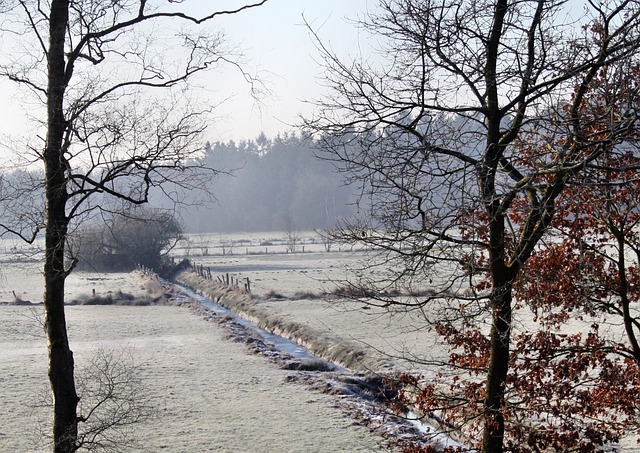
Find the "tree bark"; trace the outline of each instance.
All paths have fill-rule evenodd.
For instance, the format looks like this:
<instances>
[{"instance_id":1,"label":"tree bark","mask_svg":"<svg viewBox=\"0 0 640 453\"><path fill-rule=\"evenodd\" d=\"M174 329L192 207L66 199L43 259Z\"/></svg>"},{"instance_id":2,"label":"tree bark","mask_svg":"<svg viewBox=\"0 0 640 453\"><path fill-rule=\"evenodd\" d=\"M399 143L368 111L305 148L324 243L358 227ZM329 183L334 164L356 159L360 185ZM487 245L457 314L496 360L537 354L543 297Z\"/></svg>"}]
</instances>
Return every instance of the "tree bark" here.
<instances>
[{"instance_id":1,"label":"tree bark","mask_svg":"<svg viewBox=\"0 0 640 453\"><path fill-rule=\"evenodd\" d=\"M510 341L512 310L512 284L507 275L508 273L505 268L503 273L494 277L495 286L491 296L493 311L493 320L490 335L490 354L486 385L486 393L484 407L484 423L482 451L486 453L501 453L503 449L505 426L505 422L503 410L505 403L505 386L509 367Z\"/></svg>"},{"instance_id":2,"label":"tree bark","mask_svg":"<svg viewBox=\"0 0 640 453\"><path fill-rule=\"evenodd\" d=\"M68 226L66 207L68 196L66 184L64 150L65 120L63 110L63 102L66 85L65 64L65 35L68 19L69 0L53 0L51 4L48 62L47 132L44 156L46 187L46 211L45 256L44 272L45 276L45 291L44 296L49 358L49 376L54 402L54 420L53 424L54 448L55 453L65 453L77 451L77 405L79 400L75 387L73 354L69 346L66 324L64 302L65 281L67 274L64 263L64 249Z\"/></svg>"},{"instance_id":3,"label":"tree bark","mask_svg":"<svg viewBox=\"0 0 640 453\"><path fill-rule=\"evenodd\" d=\"M630 284L627 278L627 270L625 254L626 243L623 228L616 228L611 222L609 227L617 241L618 257L616 261L618 277L618 292L622 309L624 326L635 363L640 367L640 346L634 328L634 315L631 309L632 303L630 299L628 291Z\"/></svg>"},{"instance_id":4,"label":"tree bark","mask_svg":"<svg viewBox=\"0 0 640 453\"><path fill-rule=\"evenodd\" d=\"M492 26L487 43L487 53L484 71L486 95L487 148L480 173L480 187L489 221L489 252L492 289L490 300L492 311L492 325L490 335L490 350L484 407L484 419L482 453L502 453L504 440L505 424L503 409L505 400L504 393L509 364L510 340L512 310L511 306L512 280L509 276L510 270L505 263L505 221L500 200L496 190L496 174L504 149L500 142L502 136L500 126L503 116L499 108L497 69L499 49L503 34L504 21L509 7L507 0L499 0L495 7Z\"/></svg>"}]
</instances>

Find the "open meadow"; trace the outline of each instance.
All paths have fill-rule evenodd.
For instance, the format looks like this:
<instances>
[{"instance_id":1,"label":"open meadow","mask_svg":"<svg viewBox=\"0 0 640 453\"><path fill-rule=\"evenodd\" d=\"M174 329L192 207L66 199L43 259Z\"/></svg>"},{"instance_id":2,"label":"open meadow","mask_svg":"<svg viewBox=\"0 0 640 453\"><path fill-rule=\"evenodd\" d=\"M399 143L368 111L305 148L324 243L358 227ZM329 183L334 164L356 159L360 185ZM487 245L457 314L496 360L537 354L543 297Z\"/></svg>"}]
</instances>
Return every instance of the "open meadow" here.
<instances>
[{"instance_id":1,"label":"open meadow","mask_svg":"<svg viewBox=\"0 0 640 453\"><path fill-rule=\"evenodd\" d=\"M140 451L201 452L208 451L247 452L270 451L378 451L381 439L358 426L337 408L333 397L314 392L302 386L284 382L289 372L277 368L259 356L249 354L244 345L227 340L222 329L191 313L186 307L164 306L70 306L68 312L71 340L78 368L82 369L99 349L114 350L131 356L138 368L140 391L158 411L157 417L134 425L134 438ZM27 306L0 306L3 337L0 343L0 452L50 451L42 444L42 429L49 430L50 409L38 406L47 390L46 342ZM120 451L139 451L131 446Z\"/></svg>"},{"instance_id":2,"label":"open meadow","mask_svg":"<svg viewBox=\"0 0 640 453\"><path fill-rule=\"evenodd\" d=\"M291 253L291 233L260 233L229 235L193 236L189 258L219 281L235 280L240 288L249 281L252 296L250 304L242 302L238 307L249 319L262 320L266 328L287 333L292 337L298 337L307 346L331 357L336 357L324 343L341 344L358 352L357 357L365 357L360 363L349 362L349 367L360 367L377 372L406 371L419 374L427 378L439 372L449 373L447 369L434 367L433 362L446 361L448 350L441 337L428 328L424 312L372 306L343 298L332 296L337 289L343 288L355 270L366 270L367 251L338 244L327 244L312 233L299 233L296 238L295 253ZM581 319L576 317L564 325L559 333L568 335L588 332L591 323L597 323L601 332L611 338L624 342L624 331L619 320L606 318ZM513 332L531 332L538 328L532 313L521 307L522 312L514 319ZM610 447L617 452L640 452L637 436L629 435ZM448 269L442 269L430 284L439 285L438 278L446 281ZM184 251L176 250L176 255L185 257ZM288 330L287 324L295 326ZM487 331L491 323L487 320Z\"/></svg>"},{"instance_id":3,"label":"open meadow","mask_svg":"<svg viewBox=\"0 0 640 453\"><path fill-rule=\"evenodd\" d=\"M280 369L263 357L249 353L245 345L231 341L224 329L182 306L71 305L66 308L71 345L76 361L77 375L81 375L94 356L105 351L130 358L135 367L141 393L157 411L154 417L134 425L131 438L137 441L121 451L165 451L178 452L229 451L330 452L387 450L385 439L354 422L341 408L339 399L288 381L292 371ZM42 298L43 284L38 253L11 246L4 248L4 275L0 285L0 378L0 451L47 452L46 436L50 429L51 409L42 405L48 393L46 342L42 326ZM147 293L149 278L137 273L103 274L76 272L68 279L67 300L84 300L91 295L120 297L122 293L143 296ZM300 283L303 287L309 283L304 279ZM292 280L303 274L293 273ZM21 305L29 300L33 305Z\"/></svg>"},{"instance_id":4,"label":"open meadow","mask_svg":"<svg viewBox=\"0 0 640 453\"><path fill-rule=\"evenodd\" d=\"M246 345L229 340L229 331L184 306L114 306L74 305L67 308L70 338L79 371L100 351L109 350L131 357L139 373L141 389L158 410L156 417L136 424L134 436L141 451L197 452L202 451L289 451L330 452L381 451L389 448L384 438L351 420L337 396L324 394L290 382L294 372L283 369L261 356L248 353ZM212 274L213 280L236 280L239 286L250 285L251 314L240 314L258 323L267 320L277 327L288 324L300 326L306 347L328 350L339 344L347 351L357 351L358 361L347 363L351 368L375 372L404 371L419 372L427 377L436 370L421 361L444 358L447 352L438 336L428 330L419 312L402 312L366 306L361 303L326 296L345 283L352 269L359 268L365 251L324 243L315 233L301 233L296 237L295 250L287 233L225 235L192 235L171 253L177 260L185 257ZM48 451L43 447L41 428L50 426L50 411L39 404L47 392L46 345L39 317L43 307L12 304L15 293L21 300L41 301L42 285L38 259L19 260L9 247L3 255L5 274L0 286L0 327L4 334L0 344L0 451ZM143 296L148 292L150 278L137 274L99 274L78 272L70 275L66 299L83 299L90 294L118 296L119 292ZM623 453L640 451L632 440L624 443ZM123 451L136 451L133 445Z\"/></svg>"}]
</instances>

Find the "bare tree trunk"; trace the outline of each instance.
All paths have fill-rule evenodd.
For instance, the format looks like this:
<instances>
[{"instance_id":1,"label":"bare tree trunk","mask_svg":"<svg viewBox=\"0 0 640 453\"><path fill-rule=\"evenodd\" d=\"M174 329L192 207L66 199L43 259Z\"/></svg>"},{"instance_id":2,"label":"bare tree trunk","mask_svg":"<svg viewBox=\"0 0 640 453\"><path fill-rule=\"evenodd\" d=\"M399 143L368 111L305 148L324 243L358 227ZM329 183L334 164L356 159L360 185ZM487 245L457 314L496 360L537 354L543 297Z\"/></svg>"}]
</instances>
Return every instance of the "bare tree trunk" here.
<instances>
[{"instance_id":1,"label":"bare tree trunk","mask_svg":"<svg viewBox=\"0 0 640 453\"><path fill-rule=\"evenodd\" d=\"M487 45L487 56L484 72L487 100L486 104L487 136L487 148L480 176L480 187L489 221L489 249L492 290L490 299L492 311L492 321L484 409L484 417L482 453L501 453L503 449L505 426L503 409L505 400L504 396L509 363L511 315L511 281L508 277L509 268L505 265L505 224L500 201L496 189L496 176L499 161L505 151L501 146L500 124L502 120L499 104L497 70L499 48L504 31L504 21L508 8L508 1L500 0L496 3L492 26Z\"/></svg>"},{"instance_id":2,"label":"bare tree trunk","mask_svg":"<svg viewBox=\"0 0 640 453\"><path fill-rule=\"evenodd\" d=\"M512 285L510 281L504 281L506 276L498 276L491 298L493 310L492 316L493 320L490 335L490 353L487 376L484 409L484 423L482 451L486 453L499 453L503 451L503 447L505 428L505 420L503 410L505 402L505 390L509 365L511 323L512 313L511 301Z\"/></svg>"},{"instance_id":3,"label":"bare tree trunk","mask_svg":"<svg viewBox=\"0 0 640 453\"><path fill-rule=\"evenodd\" d=\"M627 268L625 254L625 237L621 229L616 228L611 221L609 228L613 234L617 241L618 255L616 262L618 277L618 290L622 311L624 326L634 360L640 367L640 345L634 329L634 323L635 317L631 310L632 302L629 296L629 290L630 284L627 278Z\"/></svg>"},{"instance_id":4,"label":"bare tree trunk","mask_svg":"<svg viewBox=\"0 0 640 453\"><path fill-rule=\"evenodd\" d=\"M127 2L100 0L85 2L66 0L7 2L6 13L16 28L2 28L0 38L23 39L15 32L22 23L26 35L25 46L32 46L18 65L14 56L0 60L0 76L33 90L37 101L46 100L46 136L43 152L37 156L44 161L46 219L41 220L42 210L37 206L28 206L17 216L18 223L35 219L32 242L44 222L45 234L45 290L44 297L49 359L49 377L54 403L54 451L69 453L81 448L83 433L78 433L78 423L86 420L78 411L78 398L74 373L74 361L67 334L64 301L65 281L75 263L65 265L65 252L70 222L89 212L102 209L95 196L110 197L135 206L147 203L150 189L170 182L178 189L165 194L172 203L180 203L186 190L201 189L215 171L194 157L199 154L201 134L205 131L208 108L197 109L189 102L169 96L166 103L145 103L138 114L121 106L128 101L137 102L145 92L174 87L222 60L232 62L220 56L222 49L210 31L193 34L193 38L184 39L182 31L171 44L162 40L150 61L147 57L156 40L138 43L135 29L145 22L156 23L168 20L195 27L223 15L234 14L265 4L267 0L239 5L236 9L215 11L212 7L201 17L189 15L179 7L153 8L144 0ZM185 57L165 68L159 56L176 45L183 46ZM131 68L113 77L98 65L112 58ZM17 227L0 225L3 230L12 232L23 238L23 226ZM141 45L140 50L122 52L115 43L116 39L122 46ZM122 113L115 122L105 118L112 108ZM137 141L133 155L119 152ZM151 127L139 128L140 120ZM146 74L150 69L155 74L150 79ZM41 75L46 73L46 87L42 80ZM105 102L113 102L108 109ZM72 85L78 89L67 90Z\"/></svg>"},{"instance_id":5,"label":"bare tree trunk","mask_svg":"<svg viewBox=\"0 0 640 453\"><path fill-rule=\"evenodd\" d=\"M488 204L486 208L490 219L489 226L489 236L490 270L492 282L492 289L490 300L492 311L492 323L490 335L489 358L486 382L486 392L484 406L484 419L482 451L486 453L501 453L503 449L505 426L505 420L503 410L505 402L505 392L509 362L512 312L512 305L513 269L505 264L505 233L504 216L499 213L500 204L494 201ZM493 177L493 173L490 169L482 176L482 190L493 199L495 189Z\"/></svg>"},{"instance_id":6,"label":"bare tree trunk","mask_svg":"<svg viewBox=\"0 0 640 453\"><path fill-rule=\"evenodd\" d=\"M69 0L52 0L51 7L48 64L47 135L44 155L46 186L46 222L45 245L45 292L44 296L49 357L49 375L54 401L54 419L53 428L55 452L66 453L75 451L77 442L77 405L79 400L75 389L73 355L68 343L64 304L64 293L66 274L64 263L64 248L68 225L66 213L67 194L63 148L65 124L63 109L63 100L66 83L65 64L65 34L68 18Z\"/></svg>"},{"instance_id":7,"label":"bare tree trunk","mask_svg":"<svg viewBox=\"0 0 640 453\"><path fill-rule=\"evenodd\" d=\"M64 306L64 276L60 276L57 272L53 275L45 271L47 276L45 284L45 300L49 358L49 376L54 399L54 421L53 425L54 443L54 451L62 453L72 452L76 450L77 428L77 404L79 400L76 393L74 375L74 365L73 354L70 349L66 329L66 324ZM56 257L48 258L46 265L47 269L56 265L58 261ZM51 236L47 235L48 243ZM53 255L59 255L56 250ZM49 253L49 245L46 249Z\"/></svg>"}]
</instances>

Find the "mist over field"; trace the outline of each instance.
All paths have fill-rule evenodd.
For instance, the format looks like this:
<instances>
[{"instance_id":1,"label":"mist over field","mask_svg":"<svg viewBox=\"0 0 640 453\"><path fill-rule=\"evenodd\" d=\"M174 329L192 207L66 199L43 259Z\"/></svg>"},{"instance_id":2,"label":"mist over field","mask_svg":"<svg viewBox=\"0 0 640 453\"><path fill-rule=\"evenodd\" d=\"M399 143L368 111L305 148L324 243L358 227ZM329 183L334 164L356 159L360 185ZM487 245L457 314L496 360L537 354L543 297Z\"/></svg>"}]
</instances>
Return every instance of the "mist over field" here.
<instances>
[{"instance_id":1,"label":"mist over field","mask_svg":"<svg viewBox=\"0 0 640 453\"><path fill-rule=\"evenodd\" d=\"M148 208L175 211L186 232L199 233L260 232L269 231L299 231L332 228L342 221L360 217L364 214L357 205L359 185L349 185L334 163L317 157L319 144L313 139L292 132L270 138L263 134L253 139L236 142L206 142L202 148L202 164L218 173L214 176L208 176L201 186L186 190L168 183L163 189L151 189ZM42 172L35 170L20 170L3 174L4 186L20 186L26 180L33 180L33 189L21 196L21 209L32 206L31 216L43 215L36 207L43 203ZM90 197L91 204L114 210L123 209L110 201L101 194L95 194ZM91 215L80 220L86 224L100 224L105 219ZM5 204L1 209L9 209Z\"/></svg>"}]
</instances>

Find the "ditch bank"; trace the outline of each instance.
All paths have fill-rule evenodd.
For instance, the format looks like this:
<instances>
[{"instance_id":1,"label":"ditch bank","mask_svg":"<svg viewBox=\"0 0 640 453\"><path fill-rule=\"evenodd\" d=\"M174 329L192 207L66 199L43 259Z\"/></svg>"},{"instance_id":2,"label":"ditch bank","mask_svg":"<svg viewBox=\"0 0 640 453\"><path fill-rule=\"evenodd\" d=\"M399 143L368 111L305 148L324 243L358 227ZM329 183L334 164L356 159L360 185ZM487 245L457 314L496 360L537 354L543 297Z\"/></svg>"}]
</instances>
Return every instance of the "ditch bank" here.
<instances>
[{"instance_id":1,"label":"ditch bank","mask_svg":"<svg viewBox=\"0 0 640 453\"><path fill-rule=\"evenodd\" d=\"M202 277L190 269L178 275L173 281L185 287L187 296L192 300L191 309L207 319L218 323L226 329L230 340L245 343L251 352L265 356L278 366L296 372L286 377L287 382L303 384L314 390L337 396L337 405L358 423L385 439L387 451L411 451L416 446L432 448L436 453L452 445L448 439L429 426L408 417L398 416L387 406L396 394L386 383L385 374L369 371L385 365L382 361L369 355L357 345L335 339L300 323L286 321L262 309L253 297L241 289ZM241 321L247 321L261 329L301 345L308 350L291 355L287 346L273 345L271 339L253 330ZM191 289L224 309L220 310L210 306L189 295ZM229 310L231 314L227 315L224 310Z\"/></svg>"},{"instance_id":2,"label":"ditch bank","mask_svg":"<svg viewBox=\"0 0 640 453\"><path fill-rule=\"evenodd\" d=\"M259 303L248 293L238 287L230 285L225 285L215 280L203 278L195 272L188 270L178 275L175 280L180 283L195 290L214 302L230 310L264 330L292 341L302 346L317 357L353 371L375 371L384 369L385 363L380 359L369 354L360 345L330 335L325 332L319 331L299 322L289 321L260 307Z\"/></svg>"}]
</instances>

